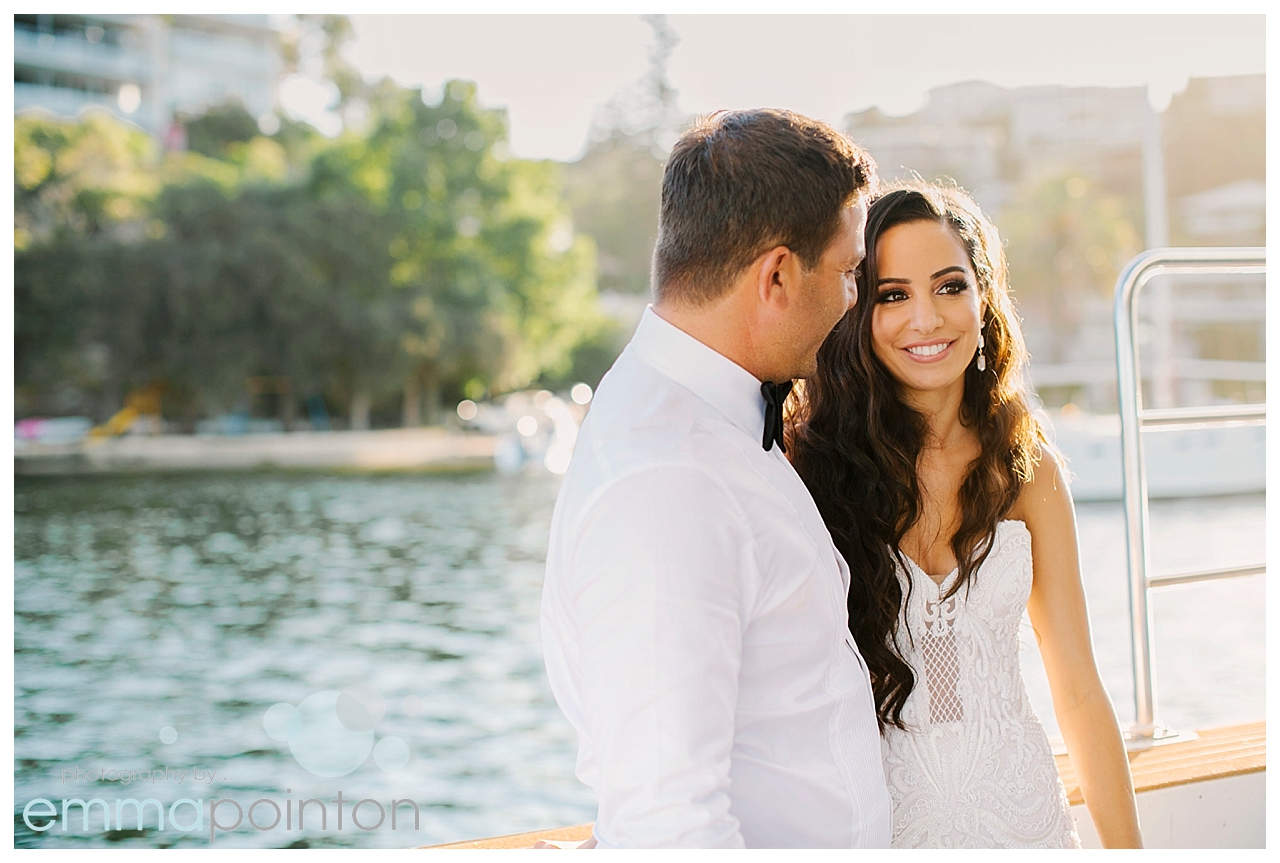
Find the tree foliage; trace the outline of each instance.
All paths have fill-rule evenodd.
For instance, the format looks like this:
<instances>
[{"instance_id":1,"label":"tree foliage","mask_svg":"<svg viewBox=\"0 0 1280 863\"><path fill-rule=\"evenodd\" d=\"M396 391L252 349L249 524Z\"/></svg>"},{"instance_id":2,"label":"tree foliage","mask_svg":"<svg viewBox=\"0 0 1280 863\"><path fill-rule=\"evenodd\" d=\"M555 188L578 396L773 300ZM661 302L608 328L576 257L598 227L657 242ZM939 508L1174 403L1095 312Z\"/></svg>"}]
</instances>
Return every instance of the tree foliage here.
<instances>
[{"instance_id":1,"label":"tree foliage","mask_svg":"<svg viewBox=\"0 0 1280 863\"><path fill-rule=\"evenodd\" d=\"M73 236L92 237L139 218L147 201L155 197L161 184L155 170L160 155L157 144L137 128L118 122L107 111L88 111L78 123L65 123L42 113L32 113L14 119L15 247L20 252L34 243L49 242Z\"/></svg>"},{"instance_id":2,"label":"tree foliage","mask_svg":"<svg viewBox=\"0 0 1280 863\"><path fill-rule=\"evenodd\" d=\"M217 159L226 156L230 145L250 141L259 135L258 122L238 100L232 100L212 108L200 116L185 123L188 150Z\"/></svg>"},{"instance_id":3,"label":"tree foliage","mask_svg":"<svg viewBox=\"0 0 1280 863\"><path fill-rule=\"evenodd\" d=\"M162 154L149 137L105 115L88 115L76 123L24 115L15 119L15 354L19 412L81 410L101 419L119 406L128 388L154 382L164 385L166 413L189 420L231 409L244 401L246 377L288 377L295 399L317 394L354 415L401 400L409 422L432 417L447 396L518 388L542 376L568 373L576 347L597 333L593 242L574 233L561 190L560 165L505 158L506 116L479 106L473 84L451 81L440 104L425 105L419 92L384 82L361 89L367 122L331 141L287 123L270 139L238 105L222 106L188 124L192 150Z\"/></svg>"}]
</instances>

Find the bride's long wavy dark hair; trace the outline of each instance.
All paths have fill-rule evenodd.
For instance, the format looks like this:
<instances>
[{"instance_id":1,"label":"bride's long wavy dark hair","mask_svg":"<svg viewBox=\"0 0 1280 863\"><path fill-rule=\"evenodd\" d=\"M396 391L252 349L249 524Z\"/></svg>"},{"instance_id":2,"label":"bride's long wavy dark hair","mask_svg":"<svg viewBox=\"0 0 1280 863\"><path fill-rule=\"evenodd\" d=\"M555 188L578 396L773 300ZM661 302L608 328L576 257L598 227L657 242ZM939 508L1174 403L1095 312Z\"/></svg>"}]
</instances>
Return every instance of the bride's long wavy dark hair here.
<instances>
[{"instance_id":1,"label":"bride's long wavy dark hair","mask_svg":"<svg viewBox=\"0 0 1280 863\"><path fill-rule=\"evenodd\" d=\"M997 231L968 195L958 188L915 181L887 188L869 207L866 234L866 257L858 273L860 300L836 326L817 354L817 372L797 388L788 422L787 454L812 494L835 543L849 565L852 579L848 600L849 627L868 666L880 725L904 726L900 715L916 679L896 647L905 595L894 562L906 569L900 542L920 516L922 503L916 467L926 439L925 419L901 397L901 387L875 355L872 346L872 316L877 303L876 242L890 227L927 220L948 226L968 252L983 303L986 371L978 371L975 358L965 371L961 421L975 431L982 448L959 489L960 525L950 543L960 570L948 597L967 583L991 551L997 524L1010 511L1048 442L1029 399L1023 375L1028 356L1009 294L1005 259Z\"/></svg>"}]
</instances>

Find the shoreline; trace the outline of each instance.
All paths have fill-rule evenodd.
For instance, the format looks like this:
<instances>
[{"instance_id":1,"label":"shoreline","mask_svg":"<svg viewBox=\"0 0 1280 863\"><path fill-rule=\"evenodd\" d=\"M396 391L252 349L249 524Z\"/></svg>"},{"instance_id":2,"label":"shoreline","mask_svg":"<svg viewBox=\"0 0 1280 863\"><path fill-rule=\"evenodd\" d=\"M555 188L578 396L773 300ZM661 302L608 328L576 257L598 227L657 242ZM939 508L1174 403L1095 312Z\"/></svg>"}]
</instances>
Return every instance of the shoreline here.
<instances>
[{"instance_id":1,"label":"shoreline","mask_svg":"<svg viewBox=\"0 0 1280 863\"><path fill-rule=\"evenodd\" d=\"M319 470L361 473L477 471L493 469L497 437L432 427L365 431L295 432L234 436L178 435L129 435L111 439L60 444L26 444L14 448L14 476L60 476L203 471Z\"/></svg>"}]
</instances>

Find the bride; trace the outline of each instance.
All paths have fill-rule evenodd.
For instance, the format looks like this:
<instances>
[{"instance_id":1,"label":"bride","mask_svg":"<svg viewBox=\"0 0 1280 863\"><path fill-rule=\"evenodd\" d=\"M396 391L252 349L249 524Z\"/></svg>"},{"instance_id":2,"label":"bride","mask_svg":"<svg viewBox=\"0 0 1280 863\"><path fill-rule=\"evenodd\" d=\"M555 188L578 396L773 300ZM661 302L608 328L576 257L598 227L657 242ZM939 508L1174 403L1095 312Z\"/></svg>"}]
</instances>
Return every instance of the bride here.
<instances>
[{"instance_id":1,"label":"bride","mask_svg":"<svg viewBox=\"0 0 1280 863\"><path fill-rule=\"evenodd\" d=\"M913 182L882 194L868 210L866 259L858 277L863 296L827 339L818 356L818 374L804 382L786 448L855 577L849 593L850 627L869 668L881 728L884 765L894 809L894 847L1071 847L1080 845L1045 733L1029 704L1019 667L1017 632L1024 609L1030 614L1051 687L1054 709L1091 816L1105 847L1139 847L1141 842L1131 778L1115 714L1095 667L1079 567L1073 506L1061 462L1029 404L1022 374L1027 356L1008 291L1004 256L996 231L968 195L955 188Z\"/></svg>"}]
</instances>

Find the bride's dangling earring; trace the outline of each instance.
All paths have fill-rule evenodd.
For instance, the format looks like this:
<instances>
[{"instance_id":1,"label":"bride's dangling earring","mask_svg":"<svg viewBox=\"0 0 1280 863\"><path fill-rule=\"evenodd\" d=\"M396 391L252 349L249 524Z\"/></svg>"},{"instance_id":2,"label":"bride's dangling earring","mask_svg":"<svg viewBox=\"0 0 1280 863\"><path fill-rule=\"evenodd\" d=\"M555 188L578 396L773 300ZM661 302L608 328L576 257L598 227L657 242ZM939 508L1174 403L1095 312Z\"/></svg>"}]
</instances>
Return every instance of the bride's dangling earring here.
<instances>
[{"instance_id":1,"label":"bride's dangling earring","mask_svg":"<svg viewBox=\"0 0 1280 863\"><path fill-rule=\"evenodd\" d=\"M985 344L985 338L980 330L977 358L976 364L978 371L983 372L986 370Z\"/></svg>"}]
</instances>

